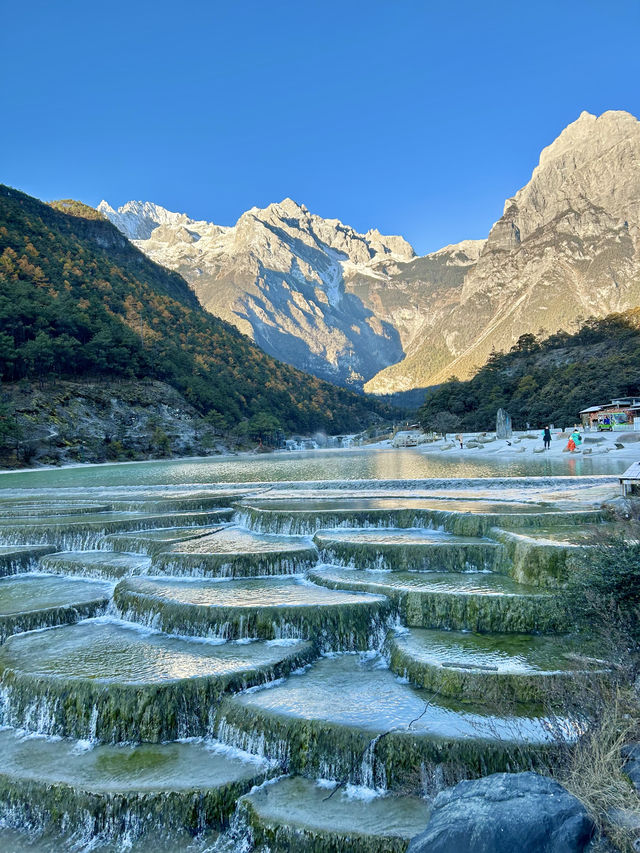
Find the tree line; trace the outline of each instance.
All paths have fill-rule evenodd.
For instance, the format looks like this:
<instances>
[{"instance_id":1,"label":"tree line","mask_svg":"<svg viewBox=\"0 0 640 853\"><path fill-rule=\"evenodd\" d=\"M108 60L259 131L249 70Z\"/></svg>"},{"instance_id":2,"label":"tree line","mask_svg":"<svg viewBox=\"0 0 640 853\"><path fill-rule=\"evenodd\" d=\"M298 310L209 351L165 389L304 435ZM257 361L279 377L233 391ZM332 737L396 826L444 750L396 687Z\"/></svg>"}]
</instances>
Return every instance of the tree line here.
<instances>
[{"instance_id":1,"label":"tree line","mask_svg":"<svg viewBox=\"0 0 640 853\"><path fill-rule=\"evenodd\" d=\"M444 422L448 431L478 431L494 429L497 408L505 408L512 416L514 427L525 428L527 424L537 427L549 423L568 426L578 422L578 413L589 406L600 404L613 398L640 395L640 308L600 319L589 319L577 333L560 332L544 340L532 334L522 335L508 353L493 353L486 365L469 381L460 381L455 377L429 391L419 413L420 423L427 429L440 429Z\"/></svg>"}]
</instances>

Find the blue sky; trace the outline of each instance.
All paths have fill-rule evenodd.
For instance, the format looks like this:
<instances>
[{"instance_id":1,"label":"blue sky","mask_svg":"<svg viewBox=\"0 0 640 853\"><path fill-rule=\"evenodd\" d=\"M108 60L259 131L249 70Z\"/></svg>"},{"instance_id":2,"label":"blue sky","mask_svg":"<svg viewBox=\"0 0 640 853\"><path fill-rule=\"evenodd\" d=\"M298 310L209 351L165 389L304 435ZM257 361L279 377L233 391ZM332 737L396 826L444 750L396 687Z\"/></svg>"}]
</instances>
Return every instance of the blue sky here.
<instances>
[{"instance_id":1,"label":"blue sky","mask_svg":"<svg viewBox=\"0 0 640 853\"><path fill-rule=\"evenodd\" d=\"M222 224L232 224L244 210L290 196L324 217L336 217L362 231L375 226L385 233L402 233L422 253L462 239L483 237L502 212L503 201L527 181L543 147L584 109L597 114L609 109L625 109L640 117L640 2L633 0L515 3L316 0L148 2L29 2L5 4L0 32L0 92L3 106L0 139L0 181L45 199L73 196L95 206L103 197L116 206L131 198L147 200Z\"/></svg>"}]
</instances>

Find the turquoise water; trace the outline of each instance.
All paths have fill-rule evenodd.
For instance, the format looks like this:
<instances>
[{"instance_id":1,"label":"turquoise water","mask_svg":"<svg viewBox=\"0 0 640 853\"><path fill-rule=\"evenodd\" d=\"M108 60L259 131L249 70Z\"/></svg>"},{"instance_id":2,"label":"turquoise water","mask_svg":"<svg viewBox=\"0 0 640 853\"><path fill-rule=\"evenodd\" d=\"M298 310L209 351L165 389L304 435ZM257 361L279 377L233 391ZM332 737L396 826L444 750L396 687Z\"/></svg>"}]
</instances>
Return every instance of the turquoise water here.
<instances>
[{"instance_id":1,"label":"turquoise water","mask_svg":"<svg viewBox=\"0 0 640 853\"><path fill-rule=\"evenodd\" d=\"M57 573L10 575L0 583L0 631L17 633L0 646L0 722L28 734L24 739L0 732L0 851L138 853L248 851L238 811L240 837L224 848L190 839L200 829L223 830L240 797L267 774L288 772L312 775L261 787L250 802L262 821L273 818L282 833L307 833L316 852L333 830L364 833L370 850L391 850L384 838L408 838L423 824L429 805L397 793L418 794L482 769L528 768L539 744L551 744L558 733L518 685L534 671L571 673L574 647L556 638L476 634L417 628L394 638L397 678L381 654L390 624L447 625L501 631L553 628L554 589L528 588L501 574L451 572L447 568L494 565L487 549L507 549L492 539L466 539L434 530L370 528L404 511L435 514L437 520L458 513L480 530L495 522L495 513L531 513L544 524L572 521L563 511L588 509L618 491L613 473L621 466L613 460L480 460L423 455L415 450L364 450L162 461L0 474L0 534L27 542L35 539L71 549L37 561L11 563L11 548L0 547L1 570L49 569ZM337 525L351 513L362 529L324 530L330 549L352 545L354 569L317 564L311 537L329 509ZM256 516L287 522L296 512L308 527L309 537L260 534L238 526ZM346 785L331 800L311 779L336 779L395 792L368 804L350 800ZM511 693L496 706L483 685L491 673L508 676ZM58 602L78 604L45 621L31 610ZM106 590L96 607L80 611L80 590ZM427 676L436 667L449 699L426 687ZM274 760L266 770L247 761L238 750ZM208 578L214 568L223 572L265 576ZM424 550L403 562L387 552ZM574 728L561 717L559 733L574 737ZM468 561L463 542L478 543ZM373 571L394 562L400 571ZM385 741L377 736L391 728L397 730ZM537 513L560 510L559 518Z\"/></svg>"},{"instance_id":2,"label":"turquoise water","mask_svg":"<svg viewBox=\"0 0 640 853\"><path fill-rule=\"evenodd\" d=\"M94 619L45 631L33 631L10 638L0 651L0 670L8 667L37 677L112 682L119 684L160 684L177 680L210 676L222 676L276 664L305 648L305 644L301 642L284 646L262 642L246 643L229 642L220 644L203 643L142 629L129 623L105 619Z\"/></svg>"},{"instance_id":3,"label":"turquoise water","mask_svg":"<svg viewBox=\"0 0 640 853\"><path fill-rule=\"evenodd\" d=\"M524 738L534 742L545 742L550 738L543 718L535 715L525 706L512 714L503 717L492 715L480 706L445 700L404 683L384 667L380 659L347 655L334 658L322 658L304 672L292 675L288 680L271 688L252 693L239 694L230 701L252 709L295 718L325 721L343 726L361 728L373 732L381 732L393 729L407 730L410 724L412 733L433 737L496 738L508 741Z\"/></svg>"},{"instance_id":4,"label":"turquoise water","mask_svg":"<svg viewBox=\"0 0 640 853\"><path fill-rule=\"evenodd\" d=\"M275 482L303 480L415 479L435 477L503 477L564 475L619 474L628 467L628 460L612 458L567 458L553 459L539 455L525 459L471 459L448 454L444 457L424 455L413 449L360 449L289 453L276 453L271 455L214 457L84 466L71 468L0 473L0 489L25 489L106 486L139 486L245 482Z\"/></svg>"}]
</instances>

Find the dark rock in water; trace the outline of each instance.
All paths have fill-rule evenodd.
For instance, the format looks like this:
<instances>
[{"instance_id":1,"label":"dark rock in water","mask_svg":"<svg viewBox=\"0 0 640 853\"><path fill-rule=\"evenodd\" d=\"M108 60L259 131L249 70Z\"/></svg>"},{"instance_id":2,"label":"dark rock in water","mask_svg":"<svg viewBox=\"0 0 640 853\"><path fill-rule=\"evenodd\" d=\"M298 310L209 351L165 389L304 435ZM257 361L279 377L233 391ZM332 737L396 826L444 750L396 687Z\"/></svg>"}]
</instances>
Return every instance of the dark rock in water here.
<instances>
[{"instance_id":1,"label":"dark rock in water","mask_svg":"<svg viewBox=\"0 0 640 853\"><path fill-rule=\"evenodd\" d=\"M501 408L497 410L496 421L496 434L498 439L508 439L512 437L512 424L511 417L506 410Z\"/></svg>"},{"instance_id":2,"label":"dark rock in water","mask_svg":"<svg viewBox=\"0 0 640 853\"><path fill-rule=\"evenodd\" d=\"M555 781L532 772L514 774L498 773L478 780L464 781L440 794L435 798L433 811L425 831L411 841L407 853L518 853L580 853L586 849L594 831L594 826L582 804Z\"/></svg>"}]
</instances>

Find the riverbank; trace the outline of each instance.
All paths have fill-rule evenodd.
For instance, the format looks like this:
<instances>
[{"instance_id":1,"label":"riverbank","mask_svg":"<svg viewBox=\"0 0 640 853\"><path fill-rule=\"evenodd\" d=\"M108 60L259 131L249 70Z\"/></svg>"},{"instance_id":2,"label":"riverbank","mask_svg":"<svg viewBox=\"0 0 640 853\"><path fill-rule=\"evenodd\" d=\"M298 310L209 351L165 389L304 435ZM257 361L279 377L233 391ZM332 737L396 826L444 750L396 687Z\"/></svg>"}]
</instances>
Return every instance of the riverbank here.
<instances>
[{"instance_id":1,"label":"riverbank","mask_svg":"<svg viewBox=\"0 0 640 853\"><path fill-rule=\"evenodd\" d=\"M608 457L629 460L629 463L640 459L640 432L627 431L613 432L581 432L583 442L581 447L572 452L566 449L570 433L556 431L552 433L552 440L549 449L544 448L541 431L516 431L510 439L497 439L494 433L462 433L462 448L458 439L451 435L417 446L416 451L423 455L471 459L475 458L513 460L533 459L564 460L569 464L571 459L595 459ZM375 446L382 448L392 446L389 440Z\"/></svg>"}]
</instances>

